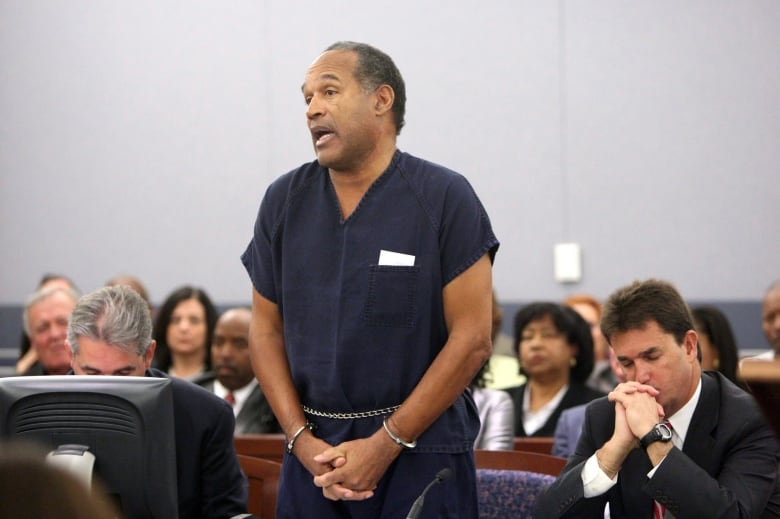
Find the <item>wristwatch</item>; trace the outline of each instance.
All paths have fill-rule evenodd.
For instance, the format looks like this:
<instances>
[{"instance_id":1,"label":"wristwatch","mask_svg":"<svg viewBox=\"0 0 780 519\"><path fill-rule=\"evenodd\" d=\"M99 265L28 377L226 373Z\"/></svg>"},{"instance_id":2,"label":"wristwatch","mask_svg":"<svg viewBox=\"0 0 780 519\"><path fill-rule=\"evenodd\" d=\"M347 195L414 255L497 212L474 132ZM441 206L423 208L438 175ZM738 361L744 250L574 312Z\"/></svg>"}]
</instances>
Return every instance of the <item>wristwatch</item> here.
<instances>
[{"instance_id":1,"label":"wristwatch","mask_svg":"<svg viewBox=\"0 0 780 519\"><path fill-rule=\"evenodd\" d=\"M640 439L640 445L645 451L649 445L657 441L668 442L672 439L672 430L666 423L657 423L649 432Z\"/></svg>"}]
</instances>

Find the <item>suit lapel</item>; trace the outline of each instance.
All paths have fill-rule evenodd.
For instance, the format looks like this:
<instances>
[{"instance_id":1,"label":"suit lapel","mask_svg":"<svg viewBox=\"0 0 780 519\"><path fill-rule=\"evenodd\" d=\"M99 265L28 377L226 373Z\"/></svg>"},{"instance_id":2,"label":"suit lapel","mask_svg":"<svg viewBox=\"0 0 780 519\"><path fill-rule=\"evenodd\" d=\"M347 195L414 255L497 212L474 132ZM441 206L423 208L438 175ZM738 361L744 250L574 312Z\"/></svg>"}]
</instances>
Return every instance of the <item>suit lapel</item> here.
<instances>
[{"instance_id":1,"label":"suit lapel","mask_svg":"<svg viewBox=\"0 0 780 519\"><path fill-rule=\"evenodd\" d=\"M260 415L259 401L261 396L261 389L256 385L247 398L244 404L236 417L236 428L237 434L242 434L246 431L255 429L259 427Z\"/></svg>"},{"instance_id":2,"label":"suit lapel","mask_svg":"<svg viewBox=\"0 0 780 519\"><path fill-rule=\"evenodd\" d=\"M693 414L683 446L683 452L693 461L712 475L715 469L711 465L716 462L716 457L712 456L715 446L715 442L712 433L718 423L720 406L719 389L719 382L714 376L707 374L702 374L702 388L699 400Z\"/></svg>"}]
</instances>

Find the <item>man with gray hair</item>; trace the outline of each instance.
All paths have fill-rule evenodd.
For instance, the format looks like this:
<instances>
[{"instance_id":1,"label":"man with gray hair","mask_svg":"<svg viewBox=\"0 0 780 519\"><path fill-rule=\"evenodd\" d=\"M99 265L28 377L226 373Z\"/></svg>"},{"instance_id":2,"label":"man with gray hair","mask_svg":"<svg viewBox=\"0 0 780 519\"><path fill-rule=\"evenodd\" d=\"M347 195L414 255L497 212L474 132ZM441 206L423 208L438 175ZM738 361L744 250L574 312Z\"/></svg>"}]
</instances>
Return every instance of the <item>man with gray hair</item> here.
<instances>
[{"instance_id":1,"label":"man with gray hair","mask_svg":"<svg viewBox=\"0 0 780 519\"><path fill-rule=\"evenodd\" d=\"M193 519L230 518L246 512L247 486L236 456L233 444L234 417L229 405L208 391L188 382L171 378L173 396L178 488L179 517ZM126 286L105 287L80 298L72 312L67 339L73 373L79 375L143 376L167 378L165 374L150 367L156 345L152 337L152 324L148 305L137 292Z\"/></svg>"},{"instance_id":2,"label":"man with gray hair","mask_svg":"<svg viewBox=\"0 0 780 519\"><path fill-rule=\"evenodd\" d=\"M60 286L48 287L36 292L28 298L24 308L23 323L24 330L30 340L30 346L38 360L21 375L59 375L66 374L70 368L66 342L68 319L78 299L78 295L74 290Z\"/></svg>"}]
</instances>

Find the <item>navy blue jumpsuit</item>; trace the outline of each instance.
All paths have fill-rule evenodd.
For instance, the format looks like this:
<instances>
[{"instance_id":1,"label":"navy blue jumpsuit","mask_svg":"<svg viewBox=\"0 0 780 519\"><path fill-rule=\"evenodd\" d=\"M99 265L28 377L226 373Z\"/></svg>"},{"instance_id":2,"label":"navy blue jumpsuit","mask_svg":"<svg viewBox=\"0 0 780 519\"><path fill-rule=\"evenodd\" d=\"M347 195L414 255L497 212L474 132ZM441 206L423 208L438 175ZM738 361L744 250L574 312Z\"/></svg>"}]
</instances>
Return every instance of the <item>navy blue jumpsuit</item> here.
<instances>
[{"instance_id":1,"label":"navy blue jumpsuit","mask_svg":"<svg viewBox=\"0 0 780 519\"><path fill-rule=\"evenodd\" d=\"M352 413L394 407L407 398L448 339L441 294L444 287L488 252L492 260L498 245L485 210L464 176L397 150L387 170L369 188L353 213L344 221L327 169L312 161L272 182L261 204L252 239L241 258L257 292L278 305L283 321L285 346L293 379L303 406L330 413ZM468 517L476 514L475 479L472 446L479 427L478 414L466 391L417 440L417 448L403 451L381 480L373 498L362 502L333 502L324 498L306 469L292 456L285 458L278 500L278 518L404 517L415 498L440 469L449 465L454 472L449 481L436 487L426 498L425 516L435 517ZM381 427L382 416L346 420L307 416L317 427L315 434L332 445L348 440L367 437ZM379 265L381 250L413 256L413 266Z\"/></svg>"}]
</instances>

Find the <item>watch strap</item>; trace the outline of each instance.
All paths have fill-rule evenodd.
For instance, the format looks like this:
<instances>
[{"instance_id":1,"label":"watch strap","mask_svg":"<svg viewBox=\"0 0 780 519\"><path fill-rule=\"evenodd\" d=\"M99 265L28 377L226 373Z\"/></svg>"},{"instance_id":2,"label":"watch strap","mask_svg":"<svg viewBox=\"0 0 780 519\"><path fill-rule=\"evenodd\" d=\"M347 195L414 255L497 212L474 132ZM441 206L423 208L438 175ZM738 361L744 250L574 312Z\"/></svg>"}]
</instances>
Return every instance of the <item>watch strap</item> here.
<instances>
[{"instance_id":1,"label":"watch strap","mask_svg":"<svg viewBox=\"0 0 780 519\"><path fill-rule=\"evenodd\" d=\"M640 439L640 445L645 451L649 445L657 441L668 442L672 440L672 430L669 424L665 422L656 424L649 432Z\"/></svg>"}]
</instances>

